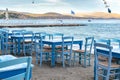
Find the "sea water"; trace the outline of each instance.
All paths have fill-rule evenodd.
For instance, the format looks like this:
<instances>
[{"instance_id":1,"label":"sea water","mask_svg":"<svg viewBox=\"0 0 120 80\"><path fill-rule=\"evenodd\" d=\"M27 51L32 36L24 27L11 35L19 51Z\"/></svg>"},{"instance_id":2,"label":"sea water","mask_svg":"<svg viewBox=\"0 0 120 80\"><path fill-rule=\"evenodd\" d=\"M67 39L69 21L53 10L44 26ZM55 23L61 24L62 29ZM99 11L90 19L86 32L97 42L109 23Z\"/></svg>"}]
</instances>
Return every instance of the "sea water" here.
<instances>
[{"instance_id":1,"label":"sea water","mask_svg":"<svg viewBox=\"0 0 120 80\"><path fill-rule=\"evenodd\" d=\"M102 38L107 39L116 38L120 38L120 19L91 19L90 23L88 20L89 19L62 19L62 23L60 24L71 23L84 24L87 26L63 26L47 27L31 27L27 26L29 27L19 28L8 28L10 31L16 29L24 29L29 30L35 32L40 32L55 33L62 33L67 36L67 35L70 36L74 36L76 38L84 38L89 36L93 36L95 39ZM60 19L52 19L54 20L48 19L40 19L36 20L9 20L8 22L20 23L21 22L27 23L28 22L39 23L43 24L42 23L46 24L45 23L47 24L50 23L48 24L53 23L60 23L59 20ZM0 20L1 23L3 21L1 20Z\"/></svg>"}]
</instances>

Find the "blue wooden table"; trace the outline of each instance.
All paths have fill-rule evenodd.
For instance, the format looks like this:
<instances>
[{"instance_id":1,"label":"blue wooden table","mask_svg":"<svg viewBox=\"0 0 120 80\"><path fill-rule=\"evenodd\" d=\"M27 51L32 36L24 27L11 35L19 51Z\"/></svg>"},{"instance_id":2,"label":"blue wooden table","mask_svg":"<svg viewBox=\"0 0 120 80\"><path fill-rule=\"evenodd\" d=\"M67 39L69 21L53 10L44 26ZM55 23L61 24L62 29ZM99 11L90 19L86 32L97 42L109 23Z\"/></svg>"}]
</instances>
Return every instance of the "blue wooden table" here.
<instances>
[{"instance_id":1,"label":"blue wooden table","mask_svg":"<svg viewBox=\"0 0 120 80\"><path fill-rule=\"evenodd\" d=\"M26 63L23 63L13 66L2 68L0 68L0 80L4 78L8 78L8 77L22 73L26 71L27 64ZM0 62L2 62L10 60L17 59L17 57L10 55L1 55L0 58ZM32 69L33 65L31 65L31 70L29 74L30 74L30 77L32 77Z\"/></svg>"},{"instance_id":2,"label":"blue wooden table","mask_svg":"<svg viewBox=\"0 0 120 80\"><path fill-rule=\"evenodd\" d=\"M116 58L120 58L120 48L118 49L113 49L112 52L112 56ZM97 50L106 54L108 53L108 51L100 49L97 49Z\"/></svg>"},{"instance_id":3,"label":"blue wooden table","mask_svg":"<svg viewBox=\"0 0 120 80\"><path fill-rule=\"evenodd\" d=\"M18 47L17 51L18 49L18 53L16 54L20 54L20 50L21 42L23 39L23 35L11 35L11 39L12 39L17 42ZM25 36L25 38L32 38L32 35L27 35L29 36Z\"/></svg>"},{"instance_id":4,"label":"blue wooden table","mask_svg":"<svg viewBox=\"0 0 120 80\"><path fill-rule=\"evenodd\" d=\"M46 44L51 46L52 48L52 52L51 65L53 68L55 65L55 46L57 45L61 45L62 44L62 40L54 40L56 39L51 40L47 39L49 40L43 40L43 44ZM79 47L81 50L83 42L81 39L74 39L73 44L79 44ZM70 41L66 41L66 43L68 42Z\"/></svg>"},{"instance_id":5,"label":"blue wooden table","mask_svg":"<svg viewBox=\"0 0 120 80\"><path fill-rule=\"evenodd\" d=\"M120 48L116 49L113 48L112 52L112 56L115 58L119 58L120 60ZM97 49L98 51L106 54L108 53L108 51L100 49ZM94 76L95 76L96 72L95 74L95 68L96 70L95 66L96 64L95 63L95 59L94 62ZM94 77L94 80L96 80L95 77Z\"/></svg>"}]
</instances>

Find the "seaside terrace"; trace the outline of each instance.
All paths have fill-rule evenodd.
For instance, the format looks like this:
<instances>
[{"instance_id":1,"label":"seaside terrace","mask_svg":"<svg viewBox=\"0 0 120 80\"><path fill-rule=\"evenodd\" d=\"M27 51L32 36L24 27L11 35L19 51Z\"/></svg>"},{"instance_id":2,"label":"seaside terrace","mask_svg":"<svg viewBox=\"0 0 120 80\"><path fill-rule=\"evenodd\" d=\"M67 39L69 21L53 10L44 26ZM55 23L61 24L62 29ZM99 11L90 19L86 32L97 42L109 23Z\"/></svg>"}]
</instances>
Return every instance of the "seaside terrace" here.
<instances>
[{"instance_id":1,"label":"seaside terrace","mask_svg":"<svg viewBox=\"0 0 120 80\"><path fill-rule=\"evenodd\" d=\"M0 11L0 80L120 80L120 8L119 10L120 4L120 0L1 0Z\"/></svg>"}]
</instances>

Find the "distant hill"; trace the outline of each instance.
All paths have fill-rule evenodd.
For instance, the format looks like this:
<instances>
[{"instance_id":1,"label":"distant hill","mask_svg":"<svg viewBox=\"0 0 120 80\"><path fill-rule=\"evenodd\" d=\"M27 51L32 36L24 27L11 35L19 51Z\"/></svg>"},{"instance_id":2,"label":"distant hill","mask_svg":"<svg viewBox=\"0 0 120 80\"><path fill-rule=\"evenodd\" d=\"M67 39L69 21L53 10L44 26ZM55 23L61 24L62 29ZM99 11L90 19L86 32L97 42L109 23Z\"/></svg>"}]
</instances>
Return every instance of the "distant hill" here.
<instances>
[{"instance_id":1,"label":"distant hill","mask_svg":"<svg viewBox=\"0 0 120 80\"><path fill-rule=\"evenodd\" d=\"M105 18L109 19L112 18L116 19L120 19L120 14L114 13L109 14L111 13L100 12L88 13L77 13L74 15L73 16L69 14L63 14L52 12L50 12L42 14L37 14L22 12L10 11L8 12L9 14L9 18L12 19L57 19L55 18L60 19L73 19L73 18L77 19L84 18L82 19L86 18L90 18L101 19L99 18L107 19ZM0 10L0 19L5 19L5 10Z\"/></svg>"},{"instance_id":2,"label":"distant hill","mask_svg":"<svg viewBox=\"0 0 120 80\"><path fill-rule=\"evenodd\" d=\"M24 13L14 11L10 11L8 12L9 14L9 18L12 19L20 19L33 18L31 16L27 15ZM0 19L5 19L5 11L4 10L0 10Z\"/></svg>"},{"instance_id":3,"label":"distant hill","mask_svg":"<svg viewBox=\"0 0 120 80\"><path fill-rule=\"evenodd\" d=\"M79 17L68 15L66 15L58 13L52 12L47 12L49 13L39 14L33 14L29 13L26 15L33 16L31 17L35 18L48 19L48 18L51 19L68 19L75 18L79 18Z\"/></svg>"},{"instance_id":4,"label":"distant hill","mask_svg":"<svg viewBox=\"0 0 120 80\"><path fill-rule=\"evenodd\" d=\"M120 14L115 13L111 13L99 12L94 12L92 13L77 13L76 16L86 18L101 18L110 19L108 18L116 19L120 19Z\"/></svg>"}]
</instances>

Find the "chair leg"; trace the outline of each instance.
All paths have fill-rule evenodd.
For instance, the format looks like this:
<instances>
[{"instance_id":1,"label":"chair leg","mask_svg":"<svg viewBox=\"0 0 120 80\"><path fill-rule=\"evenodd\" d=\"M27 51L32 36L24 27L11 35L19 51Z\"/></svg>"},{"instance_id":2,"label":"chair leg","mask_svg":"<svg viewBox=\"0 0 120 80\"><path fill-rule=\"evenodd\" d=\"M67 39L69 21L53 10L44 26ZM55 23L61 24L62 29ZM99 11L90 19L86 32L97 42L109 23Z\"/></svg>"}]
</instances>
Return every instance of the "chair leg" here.
<instances>
[{"instance_id":1,"label":"chair leg","mask_svg":"<svg viewBox=\"0 0 120 80\"><path fill-rule=\"evenodd\" d=\"M12 45L14 46L13 49L14 47L13 52L15 56L17 52L16 48L16 45Z\"/></svg>"},{"instance_id":2,"label":"chair leg","mask_svg":"<svg viewBox=\"0 0 120 80\"><path fill-rule=\"evenodd\" d=\"M6 53L4 54L8 54L8 45L6 45L5 51Z\"/></svg>"},{"instance_id":3,"label":"chair leg","mask_svg":"<svg viewBox=\"0 0 120 80\"><path fill-rule=\"evenodd\" d=\"M98 80L98 70L96 66L95 75L95 80Z\"/></svg>"},{"instance_id":4,"label":"chair leg","mask_svg":"<svg viewBox=\"0 0 120 80\"><path fill-rule=\"evenodd\" d=\"M84 56L84 66L86 69L86 56Z\"/></svg>"},{"instance_id":5,"label":"chair leg","mask_svg":"<svg viewBox=\"0 0 120 80\"><path fill-rule=\"evenodd\" d=\"M90 67L91 65L91 55L89 55L88 63Z\"/></svg>"},{"instance_id":6,"label":"chair leg","mask_svg":"<svg viewBox=\"0 0 120 80\"><path fill-rule=\"evenodd\" d=\"M23 53L26 57L25 50L25 46L23 46Z\"/></svg>"},{"instance_id":7,"label":"chair leg","mask_svg":"<svg viewBox=\"0 0 120 80\"><path fill-rule=\"evenodd\" d=\"M82 62L82 56L80 52L79 54L79 64L83 63Z\"/></svg>"},{"instance_id":8,"label":"chair leg","mask_svg":"<svg viewBox=\"0 0 120 80\"><path fill-rule=\"evenodd\" d=\"M40 53L40 68L42 65L42 53Z\"/></svg>"},{"instance_id":9,"label":"chair leg","mask_svg":"<svg viewBox=\"0 0 120 80\"><path fill-rule=\"evenodd\" d=\"M45 60L48 61L49 57L49 53L47 52L45 56Z\"/></svg>"},{"instance_id":10,"label":"chair leg","mask_svg":"<svg viewBox=\"0 0 120 80\"><path fill-rule=\"evenodd\" d=\"M107 79L107 76L108 71L103 69L103 73L101 74L105 75L102 77L103 80L106 80ZM104 76L105 76L106 76L105 78Z\"/></svg>"},{"instance_id":11,"label":"chair leg","mask_svg":"<svg viewBox=\"0 0 120 80\"><path fill-rule=\"evenodd\" d=\"M75 65L76 59L75 60L76 56L75 54L76 54L74 51L74 58L73 56L74 62L73 60L73 65Z\"/></svg>"},{"instance_id":12,"label":"chair leg","mask_svg":"<svg viewBox=\"0 0 120 80\"><path fill-rule=\"evenodd\" d=\"M73 56L74 60L74 64L75 64L77 56L78 54L79 58L78 56L79 62L80 65L82 63L81 54L82 53L78 53L74 52L74 58Z\"/></svg>"},{"instance_id":13,"label":"chair leg","mask_svg":"<svg viewBox=\"0 0 120 80\"><path fill-rule=\"evenodd\" d=\"M32 51L33 53L32 46L30 46L29 50L30 48L30 54L32 57Z\"/></svg>"},{"instance_id":14,"label":"chair leg","mask_svg":"<svg viewBox=\"0 0 120 80\"><path fill-rule=\"evenodd\" d=\"M69 66L71 66L71 54L69 57Z\"/></svg>"},{"instance_id":15,"label":"chair leg","mask_svg":"<svg viewBox=\"0 0 120 80\"><path fill-rule=\"evenodd\" d=\"M116 74L115 73L114 79L116 80L120 80L120 69L115 69L117 70L114 70Z\"/></svg>"},{"instance_id":16,"label":"chair leg","mask_svg":"<svg viewBox=\"0 0 120 80\"><path fill-rule=\"evenodd\" d=\"M118 77L119 80L120 80L120 69L118 69L118 73L119 73L117 77Z\"/></svg>"},{"instance_id":17,"label":"chair leg","mask_svg":"<svg viewBox=\"0 0 120 80\"><path fill-rule=\"evenodd\" d=\"M62 60L63 67L64 69L65 65L64 55L62 55Z\"/></svg>"},{"instance_id":18,"label":"chair leg","mask_svg":"<svg viewBox=\"0 0 120 80\"><path fill-rule=\"evenodd\" d=\"M38 53L36 51L36 64L38 64Z\"/></svg>"},{"instance_id":19,"label":"chair leg","mask_svg":"<svg viewBox=\"0 0 120 80\"><path fill-rule=\"evenodd\" d=\"M109 80L110 73L110 69L108 69L107 73L106 80Z\"/></svg>"},{"instance_id":20,"label":"chair leg","mask_svg":"<svg viewBox=\"0 0 120 80\"><path fill-rule=\"evenodd\" d=\"M39 53L37 49L37 46L35 44L36 49L35 47L36 57L36 64L38 64L39 57Z\"/></svg>"}]
</instances>

